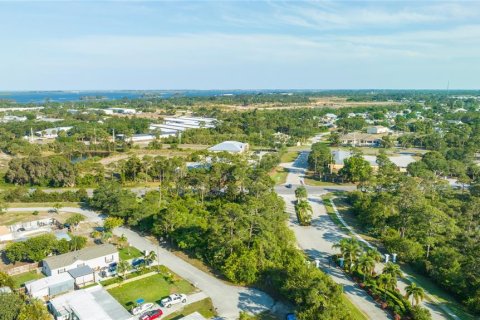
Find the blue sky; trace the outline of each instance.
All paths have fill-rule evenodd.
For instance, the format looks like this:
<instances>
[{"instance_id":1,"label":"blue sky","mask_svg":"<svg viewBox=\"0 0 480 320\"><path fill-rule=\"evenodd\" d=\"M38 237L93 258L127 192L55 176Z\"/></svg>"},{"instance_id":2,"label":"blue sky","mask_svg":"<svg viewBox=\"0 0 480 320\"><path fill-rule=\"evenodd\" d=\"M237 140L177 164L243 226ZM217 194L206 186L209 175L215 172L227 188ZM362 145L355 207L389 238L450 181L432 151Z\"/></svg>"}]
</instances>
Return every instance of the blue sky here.
<instances>
[{"instance_id":1,"label":"blue sky","mask_svg":"<svg viewBox=\"0 0 480 320\"><path fill-rule=\"evenodd\" d=\"M405 88L446 88L448 80L451 88L480 89L480 1L427 2L411 1L396 2L386 0L374 2L319 1L313 2L287 1L195 1L143 2L139 1L25 2L0 2L0 90L176 89L260 89Z\"/></svg>"}]
</instances>

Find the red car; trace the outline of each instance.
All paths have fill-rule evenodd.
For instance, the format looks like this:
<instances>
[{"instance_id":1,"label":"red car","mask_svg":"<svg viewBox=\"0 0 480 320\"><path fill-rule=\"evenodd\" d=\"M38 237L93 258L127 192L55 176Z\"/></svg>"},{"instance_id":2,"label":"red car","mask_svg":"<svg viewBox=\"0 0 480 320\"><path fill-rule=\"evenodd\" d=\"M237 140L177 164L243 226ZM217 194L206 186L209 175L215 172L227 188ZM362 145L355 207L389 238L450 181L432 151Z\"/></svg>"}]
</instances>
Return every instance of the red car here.
<instances>
[{"instance_id":1,"label":"red car","mask_svg":"<svg viewBox=\"0 0 480 320\"><path fill-rule=\"evenodd\" d=\"M162 310L160 309L154 309L156 310L151 310L147 312L146 312L138 319L141 320L150 320L159 319L163 314Z\"/></svg>"}]
</instances>

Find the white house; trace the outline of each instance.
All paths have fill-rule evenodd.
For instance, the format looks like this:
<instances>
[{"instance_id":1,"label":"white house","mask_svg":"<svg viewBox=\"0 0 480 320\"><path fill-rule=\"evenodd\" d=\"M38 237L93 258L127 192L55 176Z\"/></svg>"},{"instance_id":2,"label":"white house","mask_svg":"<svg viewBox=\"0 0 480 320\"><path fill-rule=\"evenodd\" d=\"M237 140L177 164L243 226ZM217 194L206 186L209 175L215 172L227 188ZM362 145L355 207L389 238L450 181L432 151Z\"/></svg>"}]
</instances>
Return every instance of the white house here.
<instances>
[{"instance_id":1,"label":"white house","mask_svg":"<svg viewBox=\"0 0 480 320\"><path fill-rule=\"evenodd\" d=\"M373 126L368 128L367 129L367 133L370 134L379 134L388 133L389 131L389 129L383 126Z\"/></svg>"},{"instance_id":2,"label":"white house","mask_svg":"<svg viewBox=\"0 0 480 320\"><path fill-rule=\"evenodd\" d=\"M70 252L60 255L52 256L45 258L42 262L42 271L45 275L50 276L54 274L60 274L79 267L86 265L96 271L109 266L110 264L119 262L119 256L118 251L114 245L110 244L102 244L76 251Z\"/></svg>"},{"instance_id":3,"label":"white house","mask_svg":"<svg viewBox=\"0 0 480 320\"><path fill-rule=\"evenodd\" d=\"M35 298L40 298L51 297L67 292L74 290L74 280L69 273L63 273L57 274L36 280L30 281L25 283L26 292L31 296Z\"/></svg>"},{"instance_id":4,"label":"white house","mask_svg":"<svg viewBox=\"0 0 480 320\"><path fill-rule=\"evenodd\" d=\"M212 152L220 152L239 153L243 153L247 151L249 147L248 143L244 143L236 141L225 141L221 143L209 148L208 150Z\"/></svg>"},{"instance_id":5,"label":"white house","mask_svg":"<svg viewBox=\"0 0 480 320\"><path fill-rule=\"evenodd\" d=\"M49 301L49 309L56 320L68 320L72 319L79 320L124 320L133 319L131 314L101 286L95 286L90 288L74 291L54 298Z\"/></svg>"}]
</instances>

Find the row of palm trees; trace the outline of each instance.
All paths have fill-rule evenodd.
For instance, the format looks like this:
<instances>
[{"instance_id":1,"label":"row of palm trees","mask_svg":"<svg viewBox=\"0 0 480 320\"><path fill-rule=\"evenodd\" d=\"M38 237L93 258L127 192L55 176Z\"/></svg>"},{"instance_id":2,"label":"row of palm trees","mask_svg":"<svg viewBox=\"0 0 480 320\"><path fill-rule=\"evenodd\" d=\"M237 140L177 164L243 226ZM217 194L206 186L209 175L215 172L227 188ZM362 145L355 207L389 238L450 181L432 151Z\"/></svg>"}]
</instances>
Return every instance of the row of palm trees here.
<instances>
[{"instance_id":1,"label":"row of palm trees","mask_svg":"<svg viewBox=\"0 0 480 320\"><path fill-rule=\"evenodd\" d=\"M117 270L122 279L125 280L128 273L133 268L130 262L126 260L120 260L117 266ZM144 252L143 260L146 262L140 266L143 268L146 267L152 264L157 258L157 254L153 251L149 251L151 252Z\"/></svg>"},{"instance_id":2,"label":"row of palm trees","mask_svg":"<svg viewBox=\"0 0 480 320\"><path fill-rule=\"evenodd\" d=\"M379 251L375 248L369 248L364 251L362 246L358 240L354 238L343 238L337 243L333 245L333 248L339 249L343 258L347 272L360 271L363 275L363 283L369 278L374 277L376 263L380 262L382 257ZM398 278L404 277L399 265L391 262L386 263L382 272L377 278L376 281L379 287L383 289L385 293L384 300L386 297L386 290L395 290L397 286ZM406 299L412 297L412 305L418 304L425 297L425 293L423 289L412 282L411 284L406 287Z\"/></svg>"}]
</instances>

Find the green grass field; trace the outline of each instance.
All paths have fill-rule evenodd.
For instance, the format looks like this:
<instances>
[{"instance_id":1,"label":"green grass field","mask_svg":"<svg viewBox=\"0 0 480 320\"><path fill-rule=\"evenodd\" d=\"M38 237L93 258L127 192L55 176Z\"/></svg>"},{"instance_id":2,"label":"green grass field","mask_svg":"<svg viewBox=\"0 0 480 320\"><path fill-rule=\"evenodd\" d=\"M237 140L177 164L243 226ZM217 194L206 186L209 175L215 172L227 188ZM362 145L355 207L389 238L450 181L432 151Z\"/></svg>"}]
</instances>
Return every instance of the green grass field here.
<instances>
[{"instance_id":1,"label":"green grass field","mask_svg":"<svg viewBox=\"0 0 480 320\"><path fill-rule=\"evenodd\" d=\"M293 162L298 156L299 152L295 151L289 151L282 154L282 155L280 159L281 164L282 163Z\"/></svg>"},{"instance_id":2,"label":"green grass field","mask_svg":"<svg viewBox=\"0 0 480 320\"><path fill-rule=\"evenodd\" d=\"M181 293L188 294L194 292L195 288L190 283L185 280L177 278L176 282L171 283L165 279L164 275L160 274L156 274L151 276L125 284L121 284L120 286L108 290L111 295L128 310L131 309L137 299L141 298L148 302L158 302L162 299L173 293Z\"/></svg>"},{"instance_id":3,"label":"green grass field","mask_svg":"<svg viewBox=\"0 0 480 320\"><path fill-rule=\"evenodd\" d=\"M138 249L132 246L130 246L128 247L119 249L119 256L121 260L128 260L136 258L144 256L143 255L143 253Z\"/></svg>"},{"instance_id":4,"label":"green grass field","mask_svg":"<svg viewBox=\"0 0 480 320\"><path fill-rule=\"evenodd\" d=\"M12 276L13 280L14 280L15 288L19 288L26 282L33 280L36 280L45 277L44 275L35 271L30 271L32 272L28 272Z\"/></svg>"},{"instance_id":5,"label":"green grass field","mask_svg":"<svg viewBox=\"0 0 480 320\"><path fill-rule=\"evenodd\" d=\"M167 320L180 319L186 316L195 312L198 312L206 318L209 319L216 315L214 307L210 298L209 298L190 304L186 306L181 310L173 313L162 319Z\"/></svg>"},{"instance_id":6,"label":"green grass field","mask_svg":"<svg viewBox=\"0 0 480 320\"><path fill-rule=\"evenodd\" d=\"M270 176L276 185L284 184L286 181L286 177L287 179L288 172L285 168L281 167L276 167L270 174Z\"/></svg>"}]
</instances>

